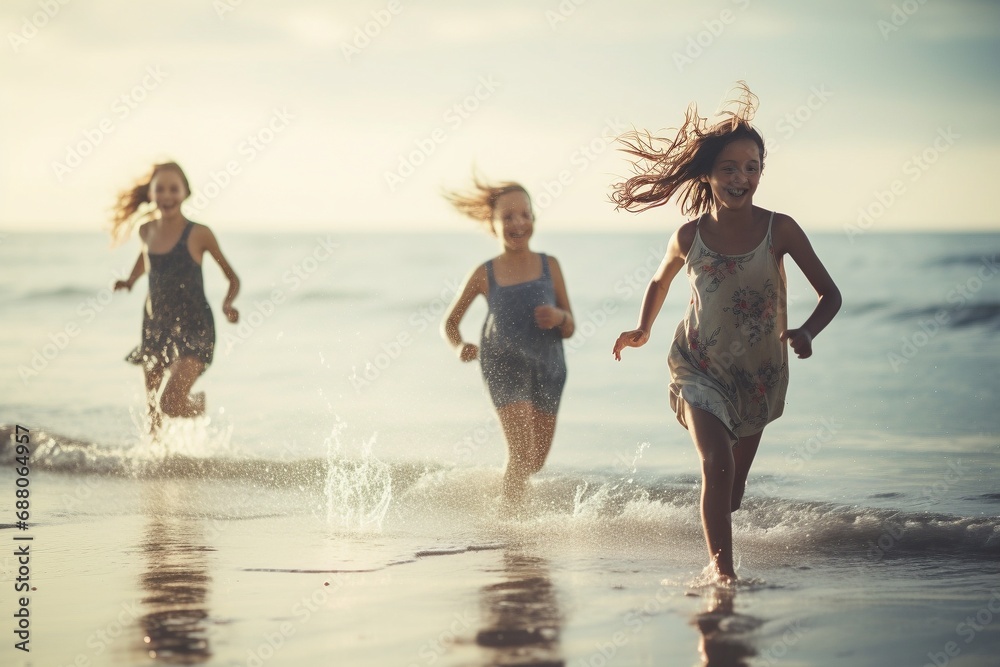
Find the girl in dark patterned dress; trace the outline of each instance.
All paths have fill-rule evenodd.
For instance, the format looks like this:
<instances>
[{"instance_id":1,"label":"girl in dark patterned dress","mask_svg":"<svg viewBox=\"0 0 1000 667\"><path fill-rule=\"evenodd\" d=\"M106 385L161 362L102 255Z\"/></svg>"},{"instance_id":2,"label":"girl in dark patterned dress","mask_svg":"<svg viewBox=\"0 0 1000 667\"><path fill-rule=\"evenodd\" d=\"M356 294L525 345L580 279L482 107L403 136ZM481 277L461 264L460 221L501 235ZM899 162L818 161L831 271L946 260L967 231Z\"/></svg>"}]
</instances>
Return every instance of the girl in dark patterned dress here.
<instances>
[{"instance_id":1,"label":"girl in dark patterned dress","mask_svg":"<svg viewBox=\"0 0 1000 667\"><path fill-rule=\"evenodd\" d=\"M216 261L230 283L222 305L222 312L230 322L237 323L239 314L232 304L239 290L239 279L223 255L214 235L208 227L186 220L181 211L181 204L190 194L189 182L180 166L172 162L154 165L149 175L121 194L116 208L111 235L119 242L127 238L133 224L145 220L139 228L141 252L128 279L116 282L115 289L131 289L137 279L145 273L149 273L149 294L145 303L140 345L127 357L127 361L141 366L144 372L150 431L155 433L161 425L163 415L171 417L193 417L203 414L205 409L205 393L190 394L191 387L213 360L215 339L214 319L205 295L201 266L206 251Z\"/></svg>"}]
</instances>

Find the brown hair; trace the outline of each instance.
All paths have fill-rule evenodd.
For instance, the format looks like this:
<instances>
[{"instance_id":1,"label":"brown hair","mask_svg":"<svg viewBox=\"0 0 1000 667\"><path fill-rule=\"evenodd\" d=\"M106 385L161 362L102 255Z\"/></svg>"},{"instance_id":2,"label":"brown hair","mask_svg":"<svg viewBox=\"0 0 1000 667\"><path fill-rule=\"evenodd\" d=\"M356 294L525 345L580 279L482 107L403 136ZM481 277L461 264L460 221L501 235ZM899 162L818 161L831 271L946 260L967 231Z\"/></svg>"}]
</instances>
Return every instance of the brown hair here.
<instances>
[{"instance_id":1,"label":"brown hair","mask_svg":"<svg viewBox=\"0 0 1000 667\"><path fill-rule=\"evenodd\" d=\"M710 186L700 178L709 175L719 154L732 141L745 138L751 138L760 148L762 170L766 153L763 137L750 123L754 115L758 100L743 80L737 83L738 96L727 103L736 106L735 110L724 109L719 114L725 117L711 126L707 126L707 119L698 115L696 104L692 103L687 109L684 122L672 140L654 136L647 132L634 131L619 137L622 151L637 158L632 164L635 175L615 185L611 199L619 209L637 212L664 205L676 194L683 215L699 215L710 210L713 200ZM657 148L658 143L666 144L665 148Z\"/></svg>"},{"instance_id":2,"label":"brown hair","mask_svg":"<svg viewBox=\"0 0 1000 667\"><path fill-rule=\"evenodd\" d=\"M500 196L513 192L523 192L528 198L530 203L530 195L521 184L511 181L505 181L493 184L482 179L473 171L473 187L466 191L445 191L442 196L462 214L482 224L491 234L495 234L492 223L496 202Z\"/></svg>"},{"instance_id":3,"label":"brown hair","mask_svg":"<svg viewBox=\"0 0 1000 667\"><path fill-rule=\"evenodd\" d=\"M117 203L113 208L113 216L110 231L114 243L118 244L127 239L132 228L138 221L150 217L153 211L149 208L137 216L137 212L146 204L150 203L149 187L153 179L163 171L172 169L178 173L189 196L191 191L187 177L181 167L175 162L155 163L147 175L137 180L133 186L120 192Z\"/></svg>"}]
</instances>

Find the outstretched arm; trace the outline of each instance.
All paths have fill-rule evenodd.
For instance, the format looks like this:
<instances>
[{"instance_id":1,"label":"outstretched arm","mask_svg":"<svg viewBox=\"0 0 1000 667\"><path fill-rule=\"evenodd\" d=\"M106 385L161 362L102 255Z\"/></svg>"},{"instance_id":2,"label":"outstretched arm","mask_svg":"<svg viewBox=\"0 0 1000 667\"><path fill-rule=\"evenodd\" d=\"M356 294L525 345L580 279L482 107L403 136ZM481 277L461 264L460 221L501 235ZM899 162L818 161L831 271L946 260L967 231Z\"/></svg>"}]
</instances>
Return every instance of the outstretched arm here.
<instances>
[{"instance_id":1,"label":"outstretched arm","mask_svg":"<svg viewBox=\"0 0 1000 667\"><path fill-rule=\"evenodd\" d=\"M813 249L805 233L793 219L787 216L778 216L776 220L776 255L780 256L786 253L790 255L817 293L819 302L813 312L801 327L780 332L781 341L788 341L799 358L808 358L812 353L812 339L820 333L832 320L842 305L842 297L838 288Z\"/></svg>"},{"instance_id":2,"label":"outstretched arm","mask_svg":"<svg viewBox=\"0 0 1000 667\"><path fill-rule=\"evenodd\" d=\"M640 310L638 327L634 330L623 332L615 342L613 353L616 359L621 361L621 351L627 347L640 347L648 341L653 324L667 295L669 286L675 276L683 268L687 252L693 240L694 227L688 222L672 235L665 256L646 289Z\"/></svg>"},{"instance_id":3,"label":"outstretched arm","mask_svg":"<svg viewBox=\"0 0 1000 667\"><path fill-rule=\"evenodd\" d=\"M222 309L228 320L233 323L238 322L239 316L238 310L234 308L232 304L240 289L240 280L222 253L216 238L209 228L203 225L197 225L195 229L201 249L208 252L218 264L229 283L229 288L223 300Z\"/></svg>"},{"instance_id":4,"label":"outstretched arm","mask_svg":"<svg viewBox=\"0 0 1000 667\"><path fill-rule=\"evenodd\" d=\"M137 279L145 273L145 259L143 253L140 253L128 279L116 281L114 288L115 291L122 289L130 291Z\"/></svg>"},{"instance_id":5,"label":"outstretched arm","mask_svg":"<svg viewBox=\"0 0 1000 667\"><path fill-rule=\"evenodd\" d=\"M474 299L480 294L486 295L488 287L485 266L481 265L474 270L466 279L463 285L445 314L442 326L442 334L448 342L457 352L460 358L464 362L475 360L478 356L478 346L463 341L460 330L461 321Z\"/></svg>"},{"instance_id":6,"label":"outstretched arm","mask_svg":"<svg viewBox=\"0 0 1000 667\"><path fill-rule=\"evenodd\" d=\"M559 264L555 258L548 256L548 260L555 294L556 302L555 306L545 305L536 307L534 313L536 324L543 329L558 329L562 338L568 338L572 336L575 330L575 324L563 275Z\"/></svg>"}]
</instances>

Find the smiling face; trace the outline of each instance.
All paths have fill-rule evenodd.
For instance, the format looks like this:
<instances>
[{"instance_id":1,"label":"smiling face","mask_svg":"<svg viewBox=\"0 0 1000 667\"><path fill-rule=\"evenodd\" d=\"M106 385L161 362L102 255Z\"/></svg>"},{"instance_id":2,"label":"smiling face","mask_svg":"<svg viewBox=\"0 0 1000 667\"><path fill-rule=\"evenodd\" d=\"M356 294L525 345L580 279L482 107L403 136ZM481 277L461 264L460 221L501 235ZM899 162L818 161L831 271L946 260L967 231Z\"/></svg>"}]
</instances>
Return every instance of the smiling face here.
<instances>
[{"instance_id":1,"label":"smiling face","mask_svg":"<svg viewBox=\"0 0 1000 667\"><path fill-rule=\"evenodd\" d=\"M526 248L533 232L534 218L529 197L524 191L516 190L501 195L496 199L493 209L492 227L494 235L500 239L506 249L512 250Z\"/></svg>"},{"instance_id":2,"label":"smiling face","mask_svg":"<svg viewBox=\"0 0 1000 667\"><path fill-rule=\"evenodd\" d=\"M724 209L740 209L752 207L752 199L759 182L761 170L761 156L760 149L755 141L749 138L741 138L728 143L719 154L708 176L701 177L703 181L710 185L717 210Z\"/></svg>"},{"instance_id":3,"label":"smiling face","mask_svg":"<svg viewBox=\"0 0 1000 667\"><path fill-rule=\"evenodd\" d=\"M179 171L169 168L164 168L157 171L150 182L149 191L149 200L155 204L163 217L169 217L179 214L181 204L190 194L185 179Z\"/></svg>"}]
</instances>

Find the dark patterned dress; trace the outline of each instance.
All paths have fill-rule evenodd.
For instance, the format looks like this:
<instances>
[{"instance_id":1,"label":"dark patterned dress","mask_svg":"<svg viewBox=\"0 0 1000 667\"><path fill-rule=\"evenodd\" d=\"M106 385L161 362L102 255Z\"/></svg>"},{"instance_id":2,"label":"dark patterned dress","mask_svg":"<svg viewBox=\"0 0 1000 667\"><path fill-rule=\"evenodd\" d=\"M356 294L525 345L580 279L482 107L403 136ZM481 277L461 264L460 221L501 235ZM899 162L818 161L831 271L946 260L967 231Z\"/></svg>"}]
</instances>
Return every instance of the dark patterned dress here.
<instances>
[{"instance_id":1,"label":"dark patterned dress","mask_svg":"<svg viewBox=\"0 0 1000 667\"><path fill-rule=\"evenodd\" d=\"M783 268L774 256L772 241L773 211L766 236L757 248L743 255L733 256L716 253L705 246L698 230L686 259L685 268L692 290L691 300L683 321L678 326L668 357L668 366L671 374L670 401L679 421L687 428L682 411L684 401L716 416L735 437L753 435L782 414L788 381L787 348L778 338L786 326L786 288Z\"/></svg>"},{"instance_id":2,"label":"dark patterned dress","mask_svg":"<svg viewBox=\"0 0 1000 667\"><path fill-rule=\"evenodd\" d=\"M144 307L141 344L127 356L125 360L151 370L157 366L167 367L177 359L184 356L194 357L208 366L213 360L215 337L214 319L205 295L202 270L192 257L188 249L188 238L195 223L189 221L179 240L169 252L157 254L149 253L149 294Z\"/></svg>"}]
</instances>

